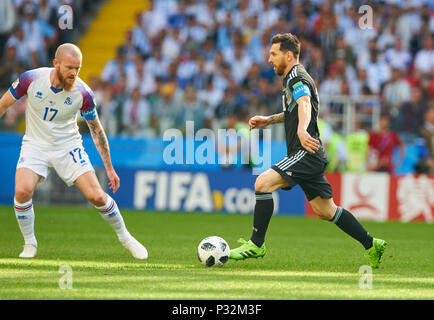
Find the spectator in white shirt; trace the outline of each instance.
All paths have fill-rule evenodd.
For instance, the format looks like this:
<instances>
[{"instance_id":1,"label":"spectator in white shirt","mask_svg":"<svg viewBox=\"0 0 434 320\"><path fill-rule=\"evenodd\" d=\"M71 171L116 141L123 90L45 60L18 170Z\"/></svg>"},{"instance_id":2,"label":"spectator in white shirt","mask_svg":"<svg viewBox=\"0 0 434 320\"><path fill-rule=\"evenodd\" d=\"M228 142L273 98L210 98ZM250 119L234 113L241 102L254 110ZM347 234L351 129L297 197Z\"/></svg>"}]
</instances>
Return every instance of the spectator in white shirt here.
<instances>
[{"instance_id":1,"label":"spectator in white shirt","mask_svg":"<svg viewBox=\"0 0 434 320\"><path fill-rule=\"evenodd\" d=\"M136 23L132 29L132 40L134 45L139 51L142 55L149 55L151 51L151 45L143 29L142 28L142 15L143 14L140 13L136 14Z\"/></svg>"},{"instance_id":2,"label":"spectator in white shirt","mask_svg":"<svg viewBox=\"0 0 434 320\"><path fill-rule=\"evenodd\" d=\"M423 45L423 49L419 51L418 52L415 57L415 66L416 68L420 73L427 74L431 73L431 76L434 72L434 57L433 36L431 35L426 35L424 39Z\"/></svg>"},{"instance_id":3,"label":"spectator in white shirt","mask_svg":"<svg viewBox=\"0 0 434 320\"><path fill-rule=\"evenodd\" d=\"M411 88L407 81L405 81L402 77L400 69L396 68L392 68L392 73L391 80L387 83L385 85L383 90L383 94L384 100L387 105L390 109L391 115L395 116L398 114L400 106L404 103L409 101L411 96Z\"/></svg>"},{"instance_id":4,"label":"spectator in white shirt","mask_svg":"<svg viewBox=\"0 0 434 320\"><path fill-rule=\"evenodd\" d=\"M263 9L258 18L259 21L258 26L260 31L262 32L276 24L278 20L280 15L280 11L276 8L272 6L270 0L263 0Z\"/></svg>"},{"instance_id":5,"label":"spectator in white shirt","mask_svg":"<svg viewBox=\"0 0 434 320\"><path fill-rule=\"evenodd\" d=\"M157 9L154 5L155 0L149 0L149 9L143 12L142 17L142 27L147 37L151 40L157 36L159 32L167 26L168 14L170 13Z\"/></svg>"},{"instance_id":6,"label":"spectator in white shirt","mask_svg":"<svg viewBox=\"0 0 434 320\"><path fill-rule=\"evenodd\" d=\"M207 30L199 24L196 21L196 19L194 15L189 15L187 25L184 30L185 30L185 35L182 35L186 38L191 38L194 42L198 43L202 43L206 40L207 34Z\"/></svg>"},{"instance_id":7,"label":"spectator in white shirt","mask_svg":"<svg viewBox=\"0 0 434 320\"><path fill-rule=\"evenodd\" d=\"M241 44L236 44L233 57L229 62L231 65L231 70L232 76L237 83L237 84L241 84L245 78L251 66L252 62L251 58L245 53L244 48Z\"/></svg>"},{"instance_id":8,"label":"spectator in white shirt","mask_svg":"<svg viewBox=\"0 0 434 320\"><path fill-rule=\"evenodd\" d=\"M389 66L383 59L379 59L379 52L376 50L371 50L370 61L366 65L369 89L375 94L379 93L383 84L390 79L391 75L391 71Z\"/></svg>"},{"instance_id":9,"label":"spectator in white shirt","mask_svg":"<svg viewBox=\"0 0 434 320\"><path fill-rule=\"evenodd\" d=\"M338 66L333 64L329 65L327 74L325 79L321 84L319 92L321 97L322 95L327 96L340 95L341 91L342 84L342 80L339 74Z\"/></svg>"},{"instance_id":10,"label":"spectator in white shirt","mask_svg":"<svg viewBox=\"0 0 434 320\"><path fill-rule=\"evenodd\" d=\"M153 52L153 56L152 56L148 59L146 63L147 65L146 70L147 70L153 74L154 78L168 79L169 75L169 69L170 61L163 57L161 50L161 48L156 48Z\"/></svg>"},{"instance_id":11,"label":"spectator in white shirt","mask_svg":"<svg viewBox=\"0 0 434 320\"><path fill-rule=\"evenodd\" d=\"M177 58L180 55L183 42L186 40L181 37L181 31L177 28L173 28L169 29L162 43L162 47L161 47L163 58L171 62Z\"/></svg>"},{"instance_id":12,"label":"spectator in white shirt","mask_svg":"<svg viewBox=\"0 0 434 320\"><path fill-rule=\"evenodd\" d=\"M117 50L117 54L115 59L109 61L105 66L102 72L101 77L102 81L114 85L119 83L122 76L124 75L127 80L127 91L131 91L136 83L137 81L137 74L134 63L126 59L126 50L123 46L119 46Z\"/></svg>"},{"instance_id":13,"label":"spectator in white shirt","mask_svg":"<svg viewBox=\"0 0 434 320\"><path fill-rule=\"evenodd\" d=\"M411 53L407 50L403 48L402 42L401 38L397 38L395 42L394 47L389 49L385 52L385 58L387 63L393 68L399 69L399 70L403 71L407 70L410 65L412 58Z\"/></svg>"},{"instance_id":14,"label":"spectator in white shirt","mask_svg":"<svg viewBox=\"0 0 434 320\"><path fill-rule=\"evenodd\" d=\"M224 96L224 91L223 91L219 89L214 86L214 80L211 76L207 81L206 87L198 92L198 99L206 108L206 116L212 116L214 113L215 108L220 104Z\"/></svg>"}]
</instances>

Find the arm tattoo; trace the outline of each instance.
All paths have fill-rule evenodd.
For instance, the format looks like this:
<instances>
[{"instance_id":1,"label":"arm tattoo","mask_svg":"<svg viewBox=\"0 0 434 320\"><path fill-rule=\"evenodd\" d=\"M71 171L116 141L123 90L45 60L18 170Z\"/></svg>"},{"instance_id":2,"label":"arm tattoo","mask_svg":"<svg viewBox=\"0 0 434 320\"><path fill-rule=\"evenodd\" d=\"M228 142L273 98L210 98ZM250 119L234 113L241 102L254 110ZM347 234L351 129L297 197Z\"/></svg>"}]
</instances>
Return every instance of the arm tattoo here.
<instances>
[{"instance_id":1,"label":"arm tattoo","mask_svg":"<svg viewBox=\"0 0 434 320\"><path fill-rule=\"evenodd\" d=\"M271 115L270 118L271 124L280 123L284 121L284 113L282 112L283 113Z\"/></svg>"},{"instance_id":2,"label":"arm tattoo","mask_svg":"<svg viewBox=\"0 0 434 320\"><path fill-rule=\"evenodd\" d=\"M94 118L96 119L87 121L90 131L92 137L95 145L101 157L106 168L108 168L112 166L111 162L109 144L106 135L102 126L98 118Z\"/></svg>"}]
</instances>

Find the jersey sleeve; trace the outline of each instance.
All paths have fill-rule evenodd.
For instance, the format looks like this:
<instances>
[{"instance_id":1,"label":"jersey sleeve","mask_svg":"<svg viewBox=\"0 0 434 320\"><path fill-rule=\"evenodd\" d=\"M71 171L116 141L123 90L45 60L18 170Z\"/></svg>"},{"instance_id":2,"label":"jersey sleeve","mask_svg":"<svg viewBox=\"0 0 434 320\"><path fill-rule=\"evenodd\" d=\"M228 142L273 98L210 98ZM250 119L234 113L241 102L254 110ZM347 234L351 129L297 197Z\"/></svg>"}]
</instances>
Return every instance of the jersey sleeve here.
<instances>
[{"instance_id":1,"label":"jersey sleeve","mask_svg":"<svg viewBox=\"0 0 434 320\"><path fill-rule=\"evenodd\" d=\"M86 121L87 120L92 120L96 118L97 117L96 104L94 95L91 89L87 88L82 91L83 101L82 107L80 109L80 113Z\"/></svg>"},{"instance_id":2,"label":"jersey sleeve","mask_svg":"<svg viewBox=\"0 0 434 320\"><path fill-rule=\"evenodd\" d=\"M31 70L25 72L20 75L18 79L14 82L12 84L9 88L9 90L15 99L19 99L23 96L27 94L28 89L35 77L35 73Z\"/></svg>"},{"instance_id":3,"label":"jersey sleeve","mask_svg":"<svg viewBox=\"0 0 434 320\"><path fill-rule=\"evenodd\" d=\"M305 81L300 77L296 77L288 81L288 88L292 94L293 101L297 101L300 97L305 96L311 96L311 91L306 81Z\"/></svg>"}]
</instances>

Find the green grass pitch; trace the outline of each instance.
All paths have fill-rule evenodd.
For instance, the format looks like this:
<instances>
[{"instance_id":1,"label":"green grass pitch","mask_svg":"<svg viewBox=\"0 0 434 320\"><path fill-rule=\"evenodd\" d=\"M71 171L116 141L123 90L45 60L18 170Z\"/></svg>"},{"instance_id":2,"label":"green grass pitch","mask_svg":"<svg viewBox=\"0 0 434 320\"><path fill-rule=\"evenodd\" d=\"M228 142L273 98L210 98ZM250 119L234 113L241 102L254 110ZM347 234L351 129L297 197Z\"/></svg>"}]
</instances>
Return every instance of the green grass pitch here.
<instances>
[{"instance_id":1,"label":"green grass pitch","mask_svg":"<svg viewBox=\"0 0 434 320\"><path fill-rule=\"evenodd\" d=\"M249 239L253 216L221 214L179 213L162 213L122 210L129 231L148 248L149 260L141 261L133 259L128 251L121 246L115 234L94 209L77 207L43 207L35 205L36 219L35 226L38 243L38 256L29 260L18 258L23 242L12 207L0 207L0 299L163 299L167 300L188 299L196 300L205 299L267 299L434 299L434 234L432 225L419 223L404 224L393 222L382 223L362 222L370 233L389 242L382 266L374 271L370 282L367 273L359 273L359 268L366 264L363 254L363 248L334 225L325 221L295 217L275 216L271 221L267 238L268 251L264 259L252 259L245 261L229 261L223 268L204 268L197 260L196 247L205 236L217 235L226 239L230 246L236 247L239 236ZM63 265L72 269L72 289L60 289L59 282L65 274L58 272ZM371 289L360 287L359 281L365 285L372 284Z\"/></svg>"}]
</instances>

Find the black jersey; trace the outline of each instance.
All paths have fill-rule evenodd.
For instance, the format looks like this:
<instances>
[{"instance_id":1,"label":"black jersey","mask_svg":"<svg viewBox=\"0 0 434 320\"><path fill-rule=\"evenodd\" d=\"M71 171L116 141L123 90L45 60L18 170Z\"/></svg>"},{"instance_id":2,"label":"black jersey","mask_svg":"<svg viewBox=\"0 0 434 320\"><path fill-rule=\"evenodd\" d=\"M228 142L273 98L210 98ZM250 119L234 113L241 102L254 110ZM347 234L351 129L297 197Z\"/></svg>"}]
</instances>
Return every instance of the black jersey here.
<instances>
[{"instance_id":1,"label":"black jersey","mask_svg":"<svg viewBox=\"0 0 434 320\"><path fill-rule=\"evenodd\" d=\"M317 89L313 80L301 64L295 64L284 78L283 82L282 103L284 115L284 121L288 156L292 155L300 150L305 150L301 144L297 134L298 124L299 124L297 99L304 95L309 95L310 97L312 107L311 112L311 119L307 131L312 137L320 141L320 149L313 155L327 163L327 156L322 144L317 123L319 110L319 98Z\"/></svg>"}]
</instances>

